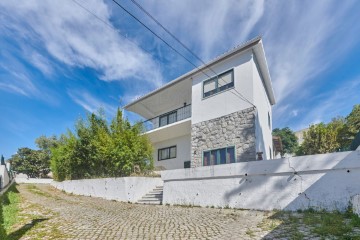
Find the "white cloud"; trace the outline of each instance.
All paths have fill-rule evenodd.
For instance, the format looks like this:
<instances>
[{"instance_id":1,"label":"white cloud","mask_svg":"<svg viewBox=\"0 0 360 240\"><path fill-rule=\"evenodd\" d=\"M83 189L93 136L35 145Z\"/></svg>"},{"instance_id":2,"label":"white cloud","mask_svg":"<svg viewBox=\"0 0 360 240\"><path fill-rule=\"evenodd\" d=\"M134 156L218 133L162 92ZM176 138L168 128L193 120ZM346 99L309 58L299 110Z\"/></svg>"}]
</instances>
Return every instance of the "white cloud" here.
<instances>
[{"instance_id":1,"label":"white cloud","mask_svg":"<svg viewBox=\"0 0 360 240\"><path fill-rule=\"evenodd\" d=\"M89 67L97 70L101 79L107 81L122 80L130 77L142 81L152 87L156 87L162 84L162 77L159 69L152 57L127 40L98 20L92 15L82 9L72 1L55 1L47 0L41 1L31 0L23 2L20 4L10 0L0 1L0 7L3 13L7 12L7 18L12 19L6 24L13 24L12 28L17 30L25 38L21 40L36 40L41 42L52 57L68 65L76 67ZM83 1L77 0L83 5L106 22L109 25L111 25L110 19L111 13L106 4L99 0ZM46 73L52 72L50 68L46 68L46 61L37 54L31 56L34 60L33 64Z\"/></svg>"},{"instance_id":2,"label":"white cloud","mask_svg":"<svg viewBox=\"0 0 360 240\"><path fill-rule=\"evenodd\" d=\"M89 112L93 113L97 113L100 109L104 110L108 117L113 117L117 111L117 107L111 105L102 100L99 99L93 96L88 92L84 90L68 90L68 94L74 102L81 106L82 107Z\"/></svg>"}]
</instances>

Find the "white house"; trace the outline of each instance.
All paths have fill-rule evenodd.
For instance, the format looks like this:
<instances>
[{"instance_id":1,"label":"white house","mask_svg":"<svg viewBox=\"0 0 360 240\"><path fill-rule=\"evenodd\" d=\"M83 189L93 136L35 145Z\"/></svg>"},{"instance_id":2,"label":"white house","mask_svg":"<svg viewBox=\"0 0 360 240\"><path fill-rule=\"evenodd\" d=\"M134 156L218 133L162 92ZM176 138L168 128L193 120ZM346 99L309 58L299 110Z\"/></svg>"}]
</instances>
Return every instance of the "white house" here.
<instances>
[{"instance_id":1,"label":"white house","mask_svg":"<svg viewBox=\"0 0 360 240\"><path fill-rule=\"evenodd\" d=\"M147 129L146 133L153 144L155 166L164 169L173 169L204 166L257 160L259 155L264 159L272 159L272 113L271 106L276 104L261 38L256 38L244 44L235 48L212 61L183 75L150 93L126 105L125 109L136 113L147 119L144 123Z\"/></svg>"}]
</instances>

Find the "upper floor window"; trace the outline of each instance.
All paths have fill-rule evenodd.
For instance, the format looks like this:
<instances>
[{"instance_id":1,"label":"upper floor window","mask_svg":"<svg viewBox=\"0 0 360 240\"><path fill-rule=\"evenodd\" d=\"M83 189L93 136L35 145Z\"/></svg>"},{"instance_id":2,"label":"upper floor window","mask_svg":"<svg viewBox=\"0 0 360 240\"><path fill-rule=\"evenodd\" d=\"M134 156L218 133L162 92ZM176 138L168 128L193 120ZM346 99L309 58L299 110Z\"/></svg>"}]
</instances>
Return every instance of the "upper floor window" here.
<instances>
[{"instance_id":1,"label":"upper floor window","mask_svg":"<svg viewBox=\"0 0 360 240\"><path fill-rule=\"evenodd\" d=\"M271 119L269 111L268 113L268 124L270 131L271 129Z\"/></svg>"},{"instance_id":2,"label":"upper floor window","mask_svg":"<svg viewBox=\"0 0 360 240\"><path fill-rule=\"evenodd\" d=\"M233 87L234 87L234 74L233 69L226 72L222 73L217 76L203 82L203 96L204 98Z\"/></svg>"}]
</instances>

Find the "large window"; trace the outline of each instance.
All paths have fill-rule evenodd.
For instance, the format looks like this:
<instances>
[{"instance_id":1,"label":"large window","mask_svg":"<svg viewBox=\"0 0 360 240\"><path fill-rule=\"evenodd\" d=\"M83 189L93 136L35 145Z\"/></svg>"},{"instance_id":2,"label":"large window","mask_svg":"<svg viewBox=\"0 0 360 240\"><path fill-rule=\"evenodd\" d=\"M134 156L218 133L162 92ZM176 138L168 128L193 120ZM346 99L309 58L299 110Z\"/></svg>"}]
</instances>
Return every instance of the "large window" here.
<instances>
[{"instance_id":1,"label":"large window","mask_svg":"<svg viewBox=\"0 0 360 240\"><path fill-rule=\"evenodd\" d=\"M159 127L160 127L173 123L177 121L177 111L173 111L175 112L168 113L165 115L159 117Z\"/></svg>"},{"instance_id":2,"label":"large window","mask_svg":"<svg viewBox=\"0 0 360 240\"><path fill-rule=\"evenodd\" d=\"M176 158L176 146L170 146L172 147L163 148L158 150L158 161L174 158Z\"/></svg>"},{"instance_id":3,"label":"large window","mask_svg":"<svg viewBox=\"0 0 360 240\"><path fill-rule=\"evenodd\" d=\"M204 81L203 86L203 96L204 98L233 87L234 87L234 75L233 70L230 70L208 80Z\"/></svg>"},{"instance_id":4,"label":"large window","mask_svg":"<svg viewBox=\"0 0 360 240\"><path fill-rule=\"evenodd\" d=\"M206 151L203 152L203 166L217 165L222 164L235 163L235 148L233 147L226 147L228 148L224 148Z\"/></svg>"}]
</instances>

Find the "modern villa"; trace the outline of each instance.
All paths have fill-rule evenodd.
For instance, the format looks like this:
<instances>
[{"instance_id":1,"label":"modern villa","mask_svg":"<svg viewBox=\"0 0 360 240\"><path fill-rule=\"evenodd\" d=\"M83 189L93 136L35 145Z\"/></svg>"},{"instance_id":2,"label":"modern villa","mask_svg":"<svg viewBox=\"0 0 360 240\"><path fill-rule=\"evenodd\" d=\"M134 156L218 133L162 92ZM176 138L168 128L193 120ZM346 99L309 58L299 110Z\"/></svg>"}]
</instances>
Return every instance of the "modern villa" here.
<instances>
[{"instance_id":1,"label":"modern villa","mask_svg":"<svg viewBox=\"0 0 360 240\"><path fill-rule=\"evenodd\" d=\"M154 91L149 93L126 105L125 109L140 115L148 120L144 122L147 131L146 133L154 146L154 163L155 167L166 170L243 162L273 158L272 125L272 107L275 103L273 89L261 38L255 38L239 46L208 63L185 74Z\"/></svg>"}]
</instances>

